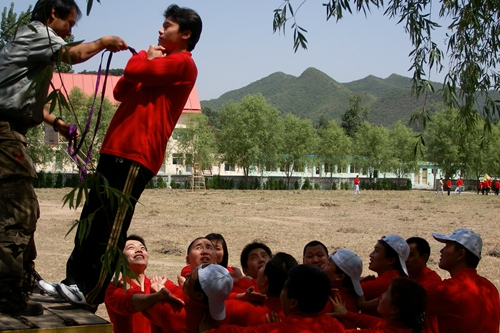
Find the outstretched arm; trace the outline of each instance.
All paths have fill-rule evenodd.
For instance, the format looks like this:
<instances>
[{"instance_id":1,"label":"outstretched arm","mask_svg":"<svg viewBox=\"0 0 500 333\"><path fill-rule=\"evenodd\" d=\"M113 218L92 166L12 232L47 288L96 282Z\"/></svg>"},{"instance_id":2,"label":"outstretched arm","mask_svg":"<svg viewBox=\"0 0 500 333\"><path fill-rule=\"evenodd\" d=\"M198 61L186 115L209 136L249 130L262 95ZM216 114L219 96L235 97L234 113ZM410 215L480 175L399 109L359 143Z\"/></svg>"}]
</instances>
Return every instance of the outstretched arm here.
<instances>
[{"instance_id":1,"label":"outstretched arm","mask_svg":"<svg viewBox=\"0 0 500 333\"><path fill-rule=\"evenodd\" d=\"M116 52L126 50L128 49L128 45L124 40L119 37L115 36L106 36L92 42L85 43L81 43L77 45L71 46L64 46L61 48L62 56L62 61L66 63L75 64L81 63L86 61L91 58L98 53L105 49L111 52ZM67 59L69 54L69 60Z\"/></svg>"}]
</instances>

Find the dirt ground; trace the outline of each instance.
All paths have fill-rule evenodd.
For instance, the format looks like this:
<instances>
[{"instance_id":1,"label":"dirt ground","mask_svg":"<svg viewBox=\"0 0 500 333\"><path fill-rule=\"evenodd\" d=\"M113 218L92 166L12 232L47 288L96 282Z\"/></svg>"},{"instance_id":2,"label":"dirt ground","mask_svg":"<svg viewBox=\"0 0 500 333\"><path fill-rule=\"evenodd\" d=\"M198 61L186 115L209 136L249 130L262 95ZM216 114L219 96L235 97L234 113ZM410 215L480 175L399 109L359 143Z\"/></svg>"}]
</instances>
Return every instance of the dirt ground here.
<instances>
[{"instance_id":1,"label":"dirt ground","mask_svg":"<svg viewBox=\"0 0 500 333\"><path fill-rule=\"evenodd\" d=\"M447 272L441 271L437 266L441 244L432 239L431 232L449 233L458 228L471 228L483 237L483 257L477 270L500 288L500 231L498 226L500 207L500 196L491 195L485 196L466 192L461 195L442 196L430 191L362 191L360 195L354 195L353 191L196 191L157 189L145 191L138 204L129 232L144 236L151 256L147 276L164 275L174 281L184 265L187 247L194 238L213 232L222 233L228 244L230 266L239 266L239 254L247 243L257 240L265 243L275 252L283 251L289 253L301 263L303 246L311 240L319 240L327 246L330 252L342 248L347 248L357 253L364 262L363 275L374 274L368 270L368 256L378 239L387 234L396 233L405 238L417 235L428 240L432 251L429 266L443 277L448 277ZM65 263L72 249L74 232L65 237L73 221L79 218L80 208L76 211L62 206L62 198L70 189L36 189L42 211L35 236L38 252L36 263L38 272L48 281L61 281L65 274ZM106 309L102 305L97 313L107 319Z\"/></svg>"}]
</instances>

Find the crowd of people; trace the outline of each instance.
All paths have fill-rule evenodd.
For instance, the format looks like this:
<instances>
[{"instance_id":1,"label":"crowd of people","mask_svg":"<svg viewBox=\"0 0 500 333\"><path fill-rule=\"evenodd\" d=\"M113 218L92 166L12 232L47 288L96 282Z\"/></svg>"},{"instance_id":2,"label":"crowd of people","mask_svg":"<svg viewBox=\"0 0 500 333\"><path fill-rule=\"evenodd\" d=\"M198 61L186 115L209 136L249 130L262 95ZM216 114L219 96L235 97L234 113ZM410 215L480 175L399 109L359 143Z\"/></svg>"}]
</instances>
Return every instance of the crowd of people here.
<instances>
[{"instance_id":1,"label":"crowd of people","mask_svg":"<svg viewBox=\"0 0 500 333\"><path fill-rule=\"evenodd\" d=\"M496 178L494 181L490 176L484 178L480 178L477 183L477 194L487 195L491 192L495 192L495 195L499 195L500 189L500 179ZM449 196L453 188L453 184L451 179L447 178L445 182L442 176L440 178L436 192L436 194L440 193L444 195L446 189L448 196ZM464 182L460 176L455 182L455 188L454 193L461 195L464 190Z\"/></svg>"},{"instance_id":2,"label":"crowd of people","mask_svg":"<svg viewBox=\"0 0 500 333\"><path fill-rule=\"evenodd\" d=\"M325 245L318 241L312 241L305 245L301 264L292 256L284 252L273 253L267 245L256 241L246 245L240 255L241 268L228 266L229 253L225 238L219 234L212 234L194 239L187 248L186 265L179 273L176 283L163 276L148 277L146 273L149 257L145 240L136 234L128 236L123 252L133 273L108 286L104 301L115 333L172 332L303 332L429 333L498 332L500 323L500 299L497 288L487 279L478 275L476 269L481 259L482 238L471 229L459 229L448 235L432 233L434 240L443 244L438 267L449 273L450 277L444 280L426 265L431 253L428 241L419 237L404 238L394 234L381 237L375 244L370 254L368 267L375 275L363 275L362 259L349 249L340 249L330 253ZM42 280L39 286L50 295L58 297L58 291Z\"/></svg>"},{"instance_id":3,"label":"crowd of people","mask_svg":"<svg viewBox=\"0 0 500 333\"><path fill-rule=\"evenodd\" d=\"M201 17L191 9L170 5L164 13L164 20L158 32L158 44L138 52L130 48L124 40L115 36L106 36L89 43L65 44L81 14L74 0L38 0L34 7L30 24L19 28L13 38L0 51L0 312L18 316L35 316L44 314L43 306L28 297L35 278L42 292L93 312L104 302L115 333L184 332L357 332L417 333L422 331L447 333L476 332L499 332L500 302L497 288L489 281L478 275L476 269L481 259L482 238L472 230L460 229L448 235L431 234L436 241L443 243L439 266L451 276L444 280L426 266L430 253L428 241L415 236L406 240L394 234L381 237L374 245L367 267L375 274L363 276L361 258L347 248L330 253L323 243L314 240L304 247L302 264L286 252L273 253L267 245L256 242L246 245L240 255L241 268L228 266L228 246L221 234L212 234L194 239L187 248L186 265L174 282L163 276L148 277L146 273L149 257L145 240L137 235L127 235L135 205L146 185L161 167L166 145L196 81L197 69L191 56L202 30ZM82 211L73 250L67 262L65 279L58 283L46 281L37 276L34 266L36 251L34 235L40 208L31 182L36 176L27 148L26 132L43 121L68 139L75 140L79 134L71 125L44 108L50 82L51 69L58 60L74 64L86 61L103 50L114 52L128 50L133 53L114 91L114 99L121 102L105 134L96 171L110 187L117 189L129 200L118 201L104 195L102 188L91 188ZM106 254L112 267L122 257L120 253L110 254L109 249L122 250L130 272L117 283L111 283L112 272L104 266L102 259ZM448 179L446 183L449 195L452 181ZM464 186L457 181L458 194Z\"/></svg>"}]
</instances>

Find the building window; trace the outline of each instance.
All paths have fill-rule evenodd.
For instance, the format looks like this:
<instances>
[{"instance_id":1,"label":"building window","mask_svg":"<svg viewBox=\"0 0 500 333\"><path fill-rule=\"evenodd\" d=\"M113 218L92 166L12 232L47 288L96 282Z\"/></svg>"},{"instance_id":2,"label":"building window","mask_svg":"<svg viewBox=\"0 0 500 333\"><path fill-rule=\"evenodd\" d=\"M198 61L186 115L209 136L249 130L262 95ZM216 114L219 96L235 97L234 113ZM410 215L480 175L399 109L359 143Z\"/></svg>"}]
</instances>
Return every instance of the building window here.
<instances>
[{"instance_id":1,"label":"building window","mask_svg":"<svg viewBox=\"0 0 500 333\"><path fill-rule=\"evenodd\" d=\"M331 164L325 163L324 166L325 173L333 173L334 171L333 165Z\"/></svg>"},{"instance_id":2,"label":"building window","mask_svg":"<svg viewBox=\"0 0 500 333\"><path fill-rule=\"evenodd\" d=\"M225 171L235 171L235 166L233 165L231 165L227 163L223 164L225 165Z\"/></svg>"},{"instance_id":3,"label":"building window","mask_svg":"<svg viewBox=\"0 0 500 333\"><path fill-rule=\"evenodd\" d=\"M347 173L347 167L343 166L341 166L338 168L339 172L340 173Z\"/></svg>"},{"instance_id":4,"label":"building window","mask_svg":"<svg viewBox=\"0 0 500 333\"><path fill-rule=\"evenodd\" d=\"M360 170L361 171L359 167L355 165L351 165L350 168L350 173L355 174L360 174Z\"/></svg>"},{"instance_id":5,"label":"building window","mask_svg":"<svg viewBox=\"0 0 500 333\"><path fill-rule=\"evenodd\" d=\"M183 158L182 154L177 153L173 153L175 154L172 154L172 164L175 165L182 165L183 163Z\"/></svg>"}]
</instances>

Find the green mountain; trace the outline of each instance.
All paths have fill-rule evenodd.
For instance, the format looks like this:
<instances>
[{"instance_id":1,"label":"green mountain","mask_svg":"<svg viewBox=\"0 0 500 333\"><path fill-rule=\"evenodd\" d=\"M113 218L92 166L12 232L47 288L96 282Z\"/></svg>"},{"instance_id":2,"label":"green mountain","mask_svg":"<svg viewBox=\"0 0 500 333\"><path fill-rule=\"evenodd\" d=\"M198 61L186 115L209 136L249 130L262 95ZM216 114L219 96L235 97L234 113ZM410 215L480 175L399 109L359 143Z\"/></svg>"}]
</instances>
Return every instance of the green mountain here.
<instances>
[{"instance_id":1,"label":"green mountain","mask_svg":"<svg viewBox=\"0 0 500 333\"><path fill-rule=\"evenodd\" d=\"M359 80L347 83L339 83L324 73L314 68L308 68L298 77L279 72L274 73L250 84L245 87L225 93L216 99L201 101L202 107L208 107L217 112L226 103L231 101L238 102L245 96L259 93L263 95L269 103L285 114L290 113L302 118L307 118L316 121L322 116L340 121L340 117L349 107L349 97L359 94L363 95L362 103L369 108L368 120L372 123L388 126L400 120L406 124L411 115L424 105L424 97L417 99L411 92L411 82L409 78L393 74L385 79L379 78L371 75ZM427 97L427 105L431 108L441 101L440 93L435 93ZM436 92L441 85L437 83L433 83Z\"/></svg>"}]
</instances>

